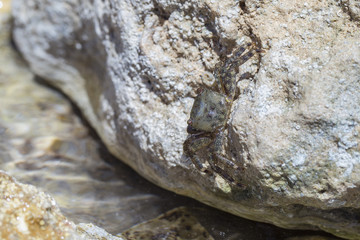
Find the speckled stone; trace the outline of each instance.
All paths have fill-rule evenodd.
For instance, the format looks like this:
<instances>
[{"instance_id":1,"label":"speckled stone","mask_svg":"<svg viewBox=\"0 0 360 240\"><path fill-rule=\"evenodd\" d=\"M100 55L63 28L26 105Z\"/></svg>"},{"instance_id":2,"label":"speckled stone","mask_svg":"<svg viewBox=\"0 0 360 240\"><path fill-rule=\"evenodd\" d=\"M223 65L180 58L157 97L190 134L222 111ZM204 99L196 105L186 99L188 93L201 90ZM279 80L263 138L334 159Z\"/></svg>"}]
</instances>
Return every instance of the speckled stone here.
<instances>
[{"instance_id":1,"label":"speckled stone","mask_svg":"<svg viewBox=\"0 0 360 240\"><path fill-rule=\"evenodd\" d=\"M29 239L34 240L51 239L55 240L59 239L81 239L76 232L76 227L74 223L66 219L61 213L54 199L43 192L40 192L36 187L16 182L11 176L0 170L0 239Z\"/></svg>"}]
</instances>

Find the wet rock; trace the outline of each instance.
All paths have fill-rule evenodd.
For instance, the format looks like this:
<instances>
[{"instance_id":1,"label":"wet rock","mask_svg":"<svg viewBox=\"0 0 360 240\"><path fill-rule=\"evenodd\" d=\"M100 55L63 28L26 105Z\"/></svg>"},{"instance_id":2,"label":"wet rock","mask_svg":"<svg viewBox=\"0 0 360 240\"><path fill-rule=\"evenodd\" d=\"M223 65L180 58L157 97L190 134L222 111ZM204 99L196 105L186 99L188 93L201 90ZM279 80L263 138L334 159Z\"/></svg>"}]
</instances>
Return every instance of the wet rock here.
<instances>
[{"instance_id":1,"label":"wet rock","mask_svg":"<svg viewBox=\"0 0 360 240\"><path fill-rule=\"evenodd\" d=\"M123 232L120 236L121 236L128 240L145 239L143 240L152 239L164 239L179 240L183 239L194 240L214 240L214 239L190 212L185 208L183 207L181 208L174 209L156 218L144 223L135 226L130 229Z\"/></svg>"},{"instance_id":2,"label":"wet rock","mask_svg":"<svg viewBox=\"0 0 360 240\"><path fill-rule=\"evenodd\" d=\"M0 170L0 226L0 238L3 239L54 239L81 239L76 232L76 227L74 223L66 219L61 213L54 199L48 195L37 190L34 186L18 183L11 176Z\"/></svg>"},{"instance_id":3,"label":"wet rock","mask_svg":"<svg viewBox=\"0 0 360 240\"><path fill-rule=\"evenodd\" d=\"M85 1L79 2L70 0L65 3L40 0L14 0L15 29L14 34L17 45L35 73L45 78L72 98L98 133L111 152L146 178L163 187L194 198L237 215L287 228L306 229L322 229L339 236L356 239L360 236L359 216L360 130L360 82L360 34L356 10L356 1L248 1L185 1ZM211 84L215 65L224 59L240 44L251 40L252 35L261 41L262 53L243 66L241 70L256 74L254 78L239 83L239 95L234 103L226 134L227 144L224 154L239 165L238 173L225 167L225 171L241 182L244 187L237 187L216 175L202 174L182 152L182 145L187 136L186 125L197 87Z\"/></svg>"},{"instance_id":4,"label":"wet rock","mask_svg":"<svg viewBox=\"0 0 360 240\"><path fill-rule=\"evenodd\" d=\"M90 224L81 223L77 225L77 231L84 239L99 240L123 240L123 238L117 237L110 234L105 231L105 230L90 223Z\"/></svg>"}]
</instances>

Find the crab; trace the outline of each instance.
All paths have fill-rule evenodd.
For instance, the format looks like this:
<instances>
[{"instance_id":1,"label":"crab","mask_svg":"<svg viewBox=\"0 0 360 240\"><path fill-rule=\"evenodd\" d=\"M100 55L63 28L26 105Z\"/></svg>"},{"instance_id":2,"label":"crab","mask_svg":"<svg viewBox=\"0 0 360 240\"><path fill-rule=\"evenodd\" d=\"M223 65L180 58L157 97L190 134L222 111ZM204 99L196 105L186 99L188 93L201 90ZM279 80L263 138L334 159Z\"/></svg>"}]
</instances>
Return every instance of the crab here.
<instances>
[{"instance_id":1,"label":"crab","mask_svg":"<svg viewBox=\"0 0 360 240\"><path fill-rule=\"evenodd\" d=\"M225 142L225 132L230 114L232 105L235 98L236 88L237 82L251 77L251 74L247 72L241 75L239 79L236 77L239 67L250 59L258 50L253 43L248 43L240 46L234 53L233 56L225 61L223 65L219 65L215 68L214 75L215 81L211 88L201 88L197 90L197 95L195 99L191 110L190 117L188 121L187 132L191 135L184 141L183 148L184 154L189 157L197 169L206 173L211 173L215 172L223 178L234 184L241 185L234 180L232 172L239 170L239 165L225 157L222 153ZM202 161L199 155L201 151L205 152L208 164L205 164L206 161ZM249 50L245 53L247 47Z\"/></svg>"}]
</instances>

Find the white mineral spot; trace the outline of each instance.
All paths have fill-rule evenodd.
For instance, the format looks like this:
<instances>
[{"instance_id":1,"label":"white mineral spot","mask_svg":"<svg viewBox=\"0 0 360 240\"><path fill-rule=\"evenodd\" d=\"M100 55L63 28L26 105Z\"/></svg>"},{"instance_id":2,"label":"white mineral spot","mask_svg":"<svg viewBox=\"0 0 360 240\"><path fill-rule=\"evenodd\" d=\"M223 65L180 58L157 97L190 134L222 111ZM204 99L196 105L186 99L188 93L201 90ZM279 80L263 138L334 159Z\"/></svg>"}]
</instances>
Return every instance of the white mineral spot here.
<instances>
[{"instance_id":1,"label":"white mineral spot","mask_svg":"<svg viewBox=\"0 0 360 240\"><path fill-rule=\"evenodd\" d=\"M23 234L28 234L29 232L28 226L24 218L24 215L20 215L22 216L18 217L17 228L19 231L20 232Z\"/></svg>"}]
</instances>

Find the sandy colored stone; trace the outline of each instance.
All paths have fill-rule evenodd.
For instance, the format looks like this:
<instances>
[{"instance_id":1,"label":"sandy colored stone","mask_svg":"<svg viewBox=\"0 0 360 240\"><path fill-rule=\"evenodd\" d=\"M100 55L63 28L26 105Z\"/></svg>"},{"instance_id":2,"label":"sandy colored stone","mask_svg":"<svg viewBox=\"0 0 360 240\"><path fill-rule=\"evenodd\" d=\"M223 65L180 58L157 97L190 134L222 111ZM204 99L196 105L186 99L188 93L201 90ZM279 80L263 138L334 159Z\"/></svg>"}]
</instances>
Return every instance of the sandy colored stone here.
<instances>
[{"instance_id":1,"label":"sandy colored stone","mask_svg":"<svg viewBox=\"0 0 360 240\"><path fill-rule=\"evenodd\" d=\"M32 240L39 239L80 239L76 233L76 227L74 223L66 219L61 213L54 199L43 192L38 191L34 186L18 183L13 178L2 171L0 171L0 226L0 239L27 239Z\"/></svg>"},{"instance_id":2,"label":"sandy colored stone","mask_svg":"<svg viewBox=\"0 0 360 240\"><path fill-rule=\"evenodd\" d=\"M14 36L18 47L29 63L32 70L66 93L75 101L106 144L110 151L146 178L163 187L194 198L237 215L287 228L306 229L320 229L351 239L360 238L359 216L360 154L359 142L360 84L360 39L357 1L229 1L125 1L75 1L57 2L41 0L24 1L16 0L14 4L15 27ZM242 67L242 71L258 72L253 79L239 83L239 96L234 103L226 134L228 142L225 153L227 157L241 163L241 170L235 177L244 184L244 189L233 186L219 176L211 177L198 171L182 151L182 145L187 136L186 125L197 87L211 84L214 66L241 43L249 41L251 31L262 41L261 59L255 58Z\"/></svg>"}]
</instances>

